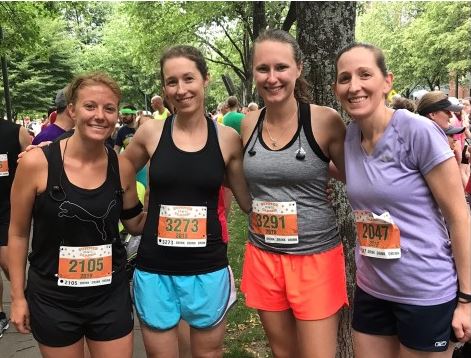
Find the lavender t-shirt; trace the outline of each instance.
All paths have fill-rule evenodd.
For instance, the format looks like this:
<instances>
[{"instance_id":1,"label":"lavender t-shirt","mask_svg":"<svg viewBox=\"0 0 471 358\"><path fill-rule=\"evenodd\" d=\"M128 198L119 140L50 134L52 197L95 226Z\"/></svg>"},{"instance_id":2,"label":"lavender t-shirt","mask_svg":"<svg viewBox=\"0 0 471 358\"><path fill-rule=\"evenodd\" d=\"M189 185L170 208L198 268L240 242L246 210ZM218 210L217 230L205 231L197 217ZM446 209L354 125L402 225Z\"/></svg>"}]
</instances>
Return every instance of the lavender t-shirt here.
<instances>
[{"instance_id":1,"label":"lavender t-shirt","mask_svg":"<svg viewBox=\"0 0 471 358\"><path fill-rule=\"evenodd\" d=\"M353 210L367 210L379 215L388 211L400 231L401 258L397 259L383 259L364 256L359 254L358 241L356 246L357 284L364 291L378 298L401 303L417 305L435 305L450 301L457 295L457 277L451 251L451 246L443 218L424 177L434 167L453 156L444 132L432 121L404 110L398 110L393 115L384 133L369 156L361 146L361 131L355 120L348 125L345 143L345 155L347 186L347 194Z\"/></svg>"}]
</instances>

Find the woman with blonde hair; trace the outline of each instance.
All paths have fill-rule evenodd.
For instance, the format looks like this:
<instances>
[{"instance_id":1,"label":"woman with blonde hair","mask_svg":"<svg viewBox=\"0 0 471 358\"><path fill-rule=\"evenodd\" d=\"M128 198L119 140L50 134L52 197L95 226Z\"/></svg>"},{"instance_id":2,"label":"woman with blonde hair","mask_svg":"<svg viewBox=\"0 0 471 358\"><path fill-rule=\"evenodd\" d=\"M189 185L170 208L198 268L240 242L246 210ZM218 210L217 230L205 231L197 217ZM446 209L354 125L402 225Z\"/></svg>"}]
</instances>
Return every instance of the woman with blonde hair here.
<instances>
[{"instance_id":1,"label":"woman with blonde hair","mask_svg":"<svg viewBox=\"0 0 471 358\"><path fill-rule=\"evenodd\" d=\"M25 154L19 163L12 189L12 210L9 234L11 289L11 320L21 334L32 332L44 357L83 357L85 340L92 357L131 357L133 344L132 331L134 326L128 280L125 269L126 251L119 238L118 225L119 218L130 233L141 234L146 217L137 198L133 164L105 146L105 142L117 123L121 93L117 83L101 72L77 76L68 87L68 111L75 124L75 132L68 138L53 143L47 147L33 150ZM25 268L32 219L34 223L27 284L25 292Z\"/></svg>"}]
</instances>

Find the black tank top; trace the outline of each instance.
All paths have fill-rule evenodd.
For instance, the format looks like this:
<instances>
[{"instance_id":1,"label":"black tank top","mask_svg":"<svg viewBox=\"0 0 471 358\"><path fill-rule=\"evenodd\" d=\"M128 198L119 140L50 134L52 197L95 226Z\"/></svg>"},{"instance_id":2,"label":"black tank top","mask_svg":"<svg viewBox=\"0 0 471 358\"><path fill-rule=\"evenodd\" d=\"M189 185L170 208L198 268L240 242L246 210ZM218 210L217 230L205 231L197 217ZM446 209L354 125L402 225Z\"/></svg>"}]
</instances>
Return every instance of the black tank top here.
<instances>
[{"instance_id":1,"label":"black tank top","mask_svg":"<svg viewBox=\"0 0 471 358\"><path fill-rule=\"evenodd\" d=\"M6 173L5 168L0 169L0 208L9 208L11 186L16 172L18 154L21 152L21 147L19 141L19 131L20 125L0 119L0 155L6 155L8 159L8 176L1 173Z\"/></svg>"},{"instance_id":2,"label":"black tank top","mask_svg":"<svg viewBox=\"0 0 471 358\"><path fill-rule=\"evenodd\" d=\"M64 170L59 141L42 148L48 161L48 176L46 190L37 196L33 208L33 226L32 249L29 258L31 269L43 277L57 280L55 276L58 270L59 250L60 246L86 246L112 244L113 284L117 277L126 277L118 274L122 272L126 261L126 251L119 238L118 223L122 207L122 195L117 154L112 150L107 150L108 158L107 177L103 184L95 189L83 189L70 183ZM60 291L79 290L83 293L106 289L107 285L102 286L78 288L72 287L57 287Z\"/></svg>"},{"instance_id":3,"label":"black tank top","mask_svg":"<svg viewBox=\"0 0 471 358\"><path fill-rule=\"evenodd\" d=\"M150 162L149 175L149 184L150 190L148 214L137 258L137 267L141 270L163 274L176 275L187 275L207 273L221 269L228 265L226 244L222 240L220 223L217 210L219 191L222 184L225 172L225 165L218 141L216 128L211 119L207 118L208 135L206 144L201 150L194 152L186 152L178 148L173 141L172 134L173 121L175 117L166 119L160 140ZM174 247L157 245L157 234L161 205L190 206L207 206L207 242L205 247Z\"/></svg>"}]
</instances>

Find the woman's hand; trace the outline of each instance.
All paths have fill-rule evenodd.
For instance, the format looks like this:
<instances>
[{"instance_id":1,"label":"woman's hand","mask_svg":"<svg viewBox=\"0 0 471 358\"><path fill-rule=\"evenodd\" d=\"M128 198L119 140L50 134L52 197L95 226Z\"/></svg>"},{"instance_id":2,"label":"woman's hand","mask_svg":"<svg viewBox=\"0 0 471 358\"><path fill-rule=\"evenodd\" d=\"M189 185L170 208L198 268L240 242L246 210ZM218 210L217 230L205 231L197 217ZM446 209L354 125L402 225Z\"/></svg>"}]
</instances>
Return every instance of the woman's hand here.
<instances>
[{"instance_id":1,"label":"woman's hand","mask_svg":"<svg viewBox=\"0 0 471 358\"><path fill-rule=\"evenodd\" d=\"M19 333L27 334L31 333L30 322L30 315L28 305L26 300L23 296L23 298L13 299L11 305L11 314L10 321L14 324L16 328Z\"/></svg>"},{"instance_id":2,"label":"woman's hand","mask_svg":"<svg viewBox=\"0 0 471 358\"><path fill-rule=\"evenodd\" d=\"M453 315L452 326L454 330L457 339L461 342L466 342L471 340L471 303L458 303Z\"/></svg>"}]
</instances>

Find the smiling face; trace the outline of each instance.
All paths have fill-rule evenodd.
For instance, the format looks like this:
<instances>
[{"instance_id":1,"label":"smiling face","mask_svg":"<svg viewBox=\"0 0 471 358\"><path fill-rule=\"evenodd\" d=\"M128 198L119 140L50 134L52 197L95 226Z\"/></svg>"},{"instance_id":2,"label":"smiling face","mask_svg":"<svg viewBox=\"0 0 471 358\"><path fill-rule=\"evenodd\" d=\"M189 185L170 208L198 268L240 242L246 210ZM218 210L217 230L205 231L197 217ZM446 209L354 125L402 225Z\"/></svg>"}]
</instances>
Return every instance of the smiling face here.
<instances>
[{"instance_id":1,"label":"smiling face","mask_svg":"<svg viewBox=\"0 0 471 358\"><path fill-rule=\"evenodd\" d=\"M208 78L203 78L194 61L190 60L185 57L176 57L165 60L163 67L164 91L169 101L175 106L177 113L181 114L204 113L204 89L208 82Z\"/></svg>"},{"instance_id":2,"label":"smiling face","mask_svg":"<svg viewBox=\"0 0 471 358\"><path fill-rule=\"evenodd\" d=\"M253 76L258 92L266 104L282 102L294 96L294 91L296 80L300 77L302 70L301 64L297 64L295 60L293 50L290 44L271 40L266 40L255 44L253 55Z\"/></svg>"},{"instance_id":3,"label":"smiling face","mask_svg":"<svg viewBox=\"0 0 471 358\"><path fill-rule=\"evenodd\" d=\"M118 119L118 112L119 98L109 87L98 82L97 84L89 85L79 89L74 103L69 104L69 113L75 124L76 130L89 139L103 141L109 137L114 129Z\"/></svg>"},{"instance_id":4,"label":"smiling face","mask_svg":"<svg viewBox=\"0 0 471 358\"><path fill-rule=\"evenodd\" d=\"M337 65L337 75L336 82L334 86L336 96L345 111L354 119L360 120L374 116L385 107L385 97L392 87L392 74L384 74L378 66L374 52L372 50L362 47L354 47L341 55L338 60Z\"/></svg>"}]
</instances>

